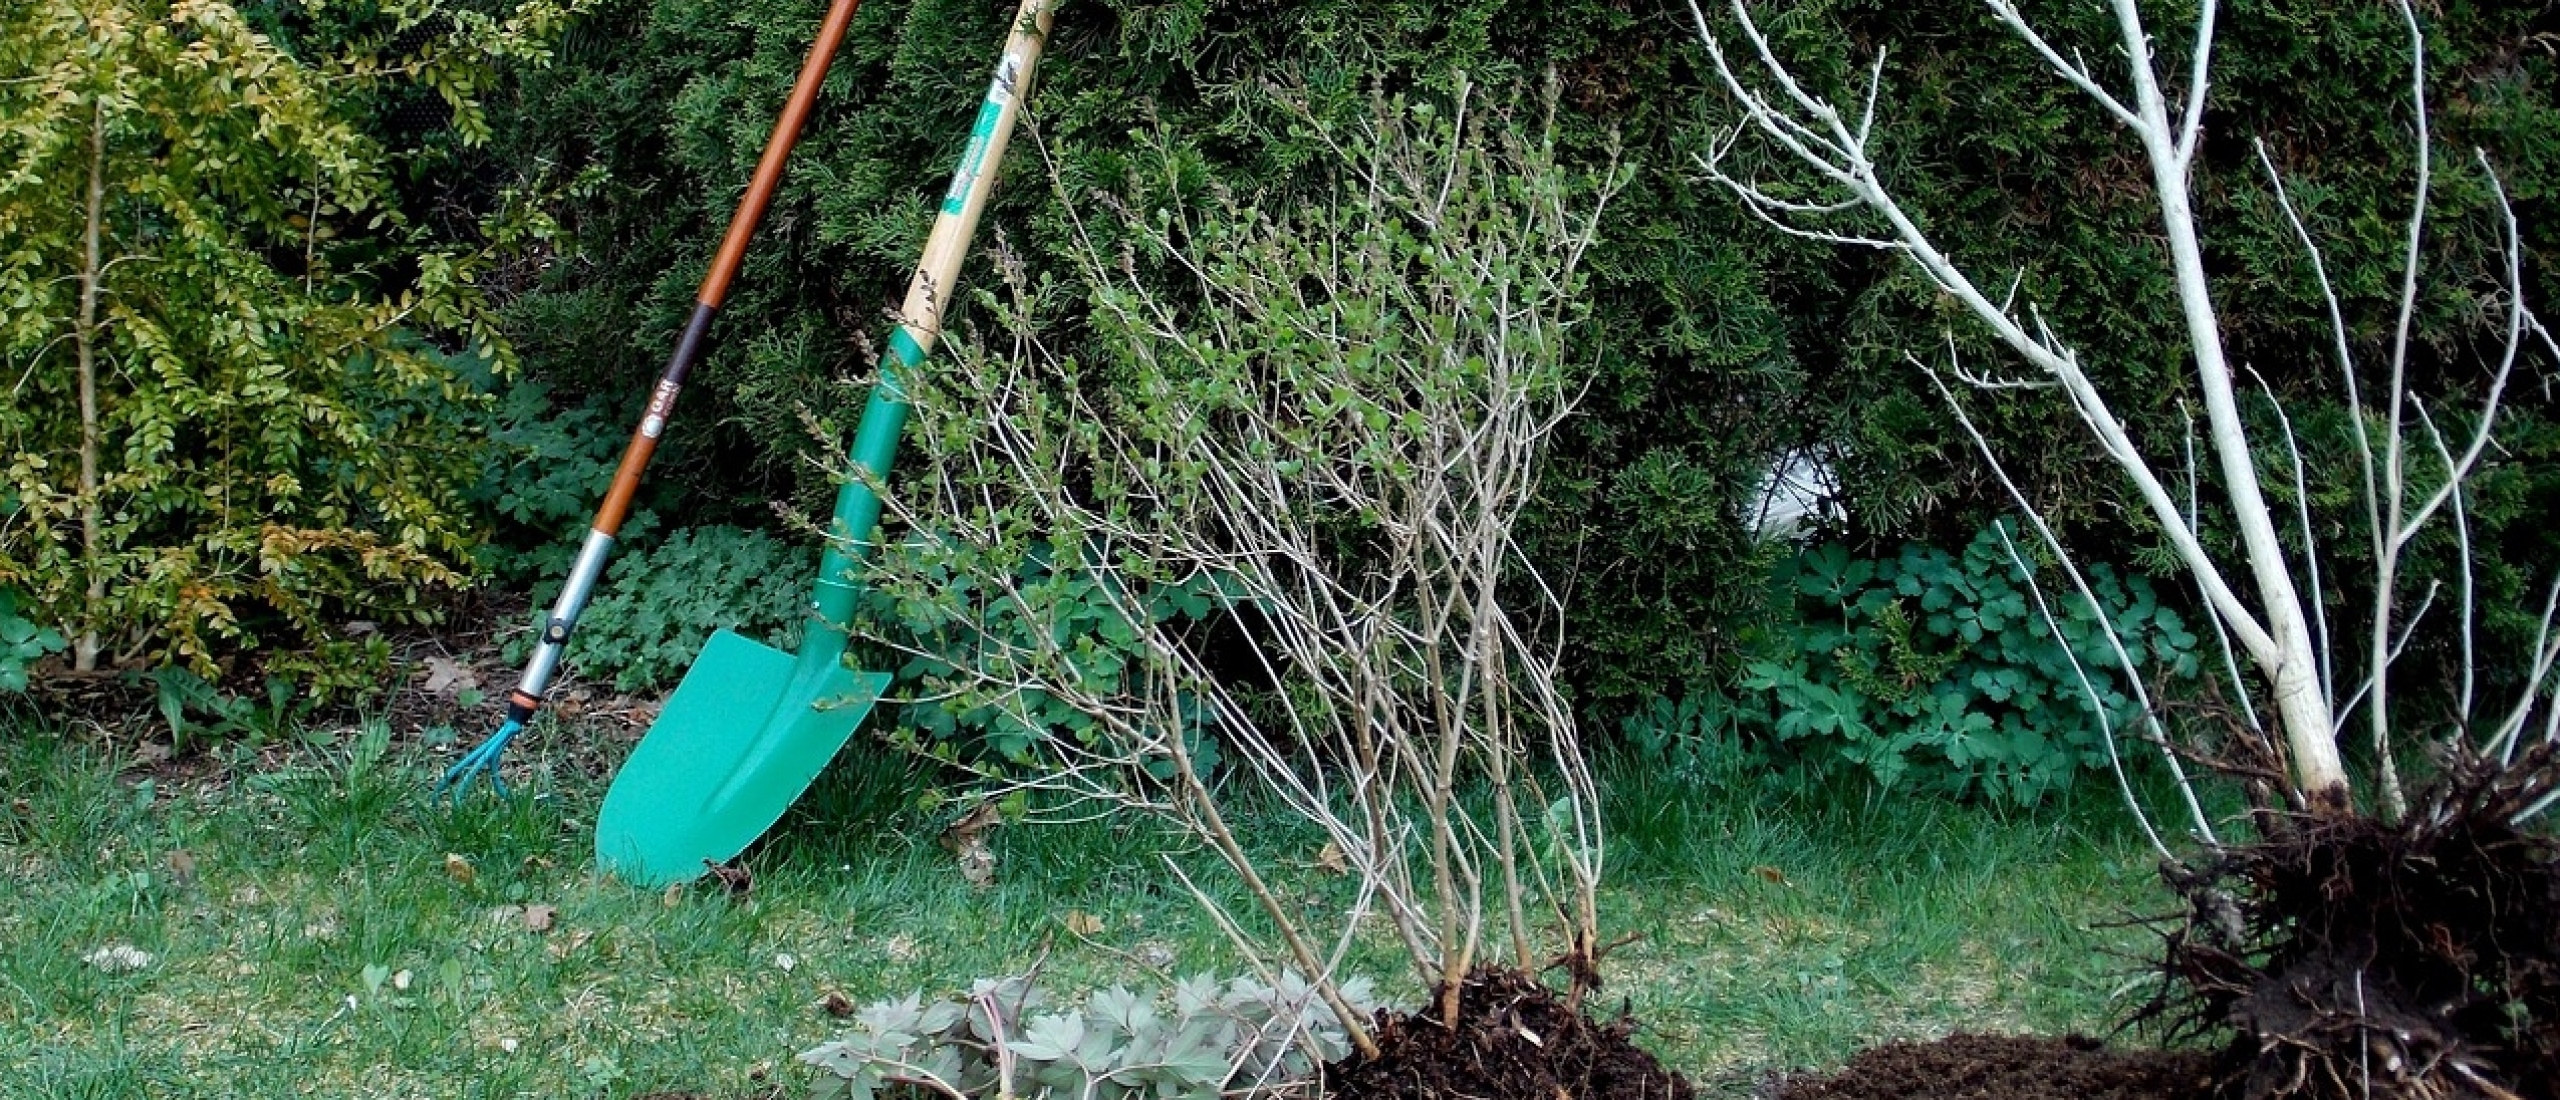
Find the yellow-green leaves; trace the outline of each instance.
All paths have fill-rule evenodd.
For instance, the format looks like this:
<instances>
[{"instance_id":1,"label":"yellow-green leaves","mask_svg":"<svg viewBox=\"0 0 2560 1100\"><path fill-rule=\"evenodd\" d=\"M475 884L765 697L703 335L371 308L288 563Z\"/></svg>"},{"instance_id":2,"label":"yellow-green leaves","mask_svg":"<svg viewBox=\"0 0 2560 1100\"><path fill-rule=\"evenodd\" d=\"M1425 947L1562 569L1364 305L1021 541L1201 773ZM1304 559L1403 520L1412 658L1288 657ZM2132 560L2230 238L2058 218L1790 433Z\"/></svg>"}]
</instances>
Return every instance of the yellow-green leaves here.
<instances>
[{"instance_id":1,"label":"yellow-green leaves","mask_svg":"<svg viewBox=\"0 0 2560 1100\"><path fill-rule=\"evenodd\" d=\"M445 96L470 136L470 103L506 61L537 61L577 1L529 0L496 14L452 12L445 0L404 0L379 6L380 34L352 35L346 52L305 57L286 49L225 0L18 0L0 9L0 361L0 439L16 457L0 474L0 586L25 593L31 614L116 656L166 656L208 666L214 649L279 625L308 636L350 606L376 619L414 608L424 587L455 584L476 537L459 489L476 474L468 366L506 364L475 281L493 254L437 247L400 218L383 148L359 126L364 96L397 81L417 81Z\"/></svg>"}]
</instances>

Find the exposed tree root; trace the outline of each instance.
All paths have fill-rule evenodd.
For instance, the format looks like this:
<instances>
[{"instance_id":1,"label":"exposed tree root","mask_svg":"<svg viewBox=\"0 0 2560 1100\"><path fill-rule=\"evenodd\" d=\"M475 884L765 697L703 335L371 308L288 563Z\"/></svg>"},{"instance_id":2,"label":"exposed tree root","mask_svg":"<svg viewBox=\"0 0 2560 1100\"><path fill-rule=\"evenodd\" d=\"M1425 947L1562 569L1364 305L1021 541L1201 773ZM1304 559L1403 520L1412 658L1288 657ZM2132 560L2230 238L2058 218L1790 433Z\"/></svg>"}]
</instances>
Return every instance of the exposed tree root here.
<instances>
[{"instance_id":1,"label":"exposed tree root","mask_svg":"<svg viewBox=\"0 0 2560 1100\"><path fill-rule=\"evenodd\" d=\"M2361 815L2270 816L2262 842L2226 849L2202 868L2172 868L2167 876L2189 907L2167 934L2168 990L2150 1013L2171 1022L2173 1034L2232 1030L2238 1094L2248 1100L2560 1100L2560 840L2513 824L2516 814L2560 785L2560 754L2547 744L2503 767L2494 761L2456 760L2396 824Z\"/></svg>"}]
</instances>

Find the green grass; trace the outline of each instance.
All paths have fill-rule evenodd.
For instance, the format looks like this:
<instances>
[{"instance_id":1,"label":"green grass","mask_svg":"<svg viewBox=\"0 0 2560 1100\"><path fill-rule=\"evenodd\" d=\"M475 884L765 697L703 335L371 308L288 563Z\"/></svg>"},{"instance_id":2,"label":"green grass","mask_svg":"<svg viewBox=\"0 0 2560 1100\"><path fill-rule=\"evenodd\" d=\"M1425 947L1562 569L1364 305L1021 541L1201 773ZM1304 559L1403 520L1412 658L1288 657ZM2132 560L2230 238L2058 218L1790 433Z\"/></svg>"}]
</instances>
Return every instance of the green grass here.
<instances>
[{"instance_id":1,"label":"green grass","mask_svg":"<svg viewBox=\"0 0 2560 1100\"><path fill-rule=\"evenodd\" d=\"M1039 962L1062 989L1142 979L1144 958L1183 972L1236 969L1236 957L1163 866L1170 850L1208 884L1224 880L1208 862L1139 822L1000 829L998 884L978 890L959 880L933 819L910 809L924 782L905 764L853 754L750 857L757 885L743 902L703 886L669 897L596 877L587 854L598 785L573 781L508 803L482 798L453 811L427 800L432 769L422 750L352 737L276 770L159 784L140 781L103 752L24 725L0 730L0 1064L10 1097L624 1097L671 1089L723 1097L798 1095L810 1081L791 1057L833 1034L819 1000L948 991ZM2158 903L2146 851L2109 802L2007 814L1924 801L1760 802L1627 768L1613 781L1611 925L1643 935L1610 958L1610 1005L1622 996L1647 1026L1646 1043L1718 1094L1741 1095L1762 1072L1831 1063L1876 1038L1938 1034L1953 1028L2054 1031L2105 1026L2138 935L2094 926ZM1338 904L1305 830L1257 821L1251 831L1299 904ZM154 956L142 970L111 974L82 960L111 942ZM518 914L531 904L557 907L555 927L535 933ZM1078 937L1063 926L1070 912L1099 919L1102 930ZM448 874L448 853L472 865L469 883Z\"/></svg>"}]
</instances>

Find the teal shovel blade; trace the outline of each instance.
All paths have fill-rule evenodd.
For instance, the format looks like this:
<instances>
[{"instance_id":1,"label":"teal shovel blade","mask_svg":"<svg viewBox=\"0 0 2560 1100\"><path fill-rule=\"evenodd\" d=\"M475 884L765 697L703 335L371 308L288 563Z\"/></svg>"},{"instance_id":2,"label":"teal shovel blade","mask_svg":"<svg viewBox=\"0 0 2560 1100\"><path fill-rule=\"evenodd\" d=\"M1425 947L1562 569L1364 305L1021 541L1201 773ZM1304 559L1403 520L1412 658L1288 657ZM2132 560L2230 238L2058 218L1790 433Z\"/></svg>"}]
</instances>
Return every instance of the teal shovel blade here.
<instances>
[{"instance_id":1,"label":"teal shovel blade","mask_svg":"<svg viewBox=\"0 0 2560 1100\"><path fill-rule=\"evenodd\" d=\"M596 835L598 865L627 882L653 888L704 875L707 861L724 862L734 857L772 826L834 757L886 688L888 675L846 670L836 658L841 643L821 661L804 659L722 629L714 634L615 778L599 811Z\"/></svg>"}]
</instances>

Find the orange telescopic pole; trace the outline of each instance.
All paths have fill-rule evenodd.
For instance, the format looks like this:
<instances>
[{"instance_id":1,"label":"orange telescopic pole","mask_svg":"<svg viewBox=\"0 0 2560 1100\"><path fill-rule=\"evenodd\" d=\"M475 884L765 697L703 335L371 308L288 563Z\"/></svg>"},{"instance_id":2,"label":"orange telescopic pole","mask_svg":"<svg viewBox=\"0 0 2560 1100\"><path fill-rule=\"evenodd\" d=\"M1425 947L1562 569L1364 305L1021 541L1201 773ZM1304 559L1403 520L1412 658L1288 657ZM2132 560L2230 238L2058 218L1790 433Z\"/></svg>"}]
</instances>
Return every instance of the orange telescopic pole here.
<instances>
[{"instance_id":1,"label":"orange telescopic pole","mask_svg":"<svg viewBox=\"0 0 2560 1100\"><path fill-rule=\"evenodd\" d=\"M557 671L567 642L605 564L688 375L704 351L711 325L743 261L747 247L768 207L837 49L858 7L859 0L833 0L743 196L698 291L694 308L631 438L557 602L543 624L542 636L515 690L508 695L505 723L447 773L440 787L452 787L457 797L475 775L486 773L499 790L495 768L506 743L537 712Z\"/></svg>"},{"instance_id":2,"label":"orange telescopic pole","mask_svg":"<svg viewBox=\"0 0 2560 1100\"><path fill-rule=\"evenodd\" d=\"M825 72L858 5L858 0L834 0L758 163L754 175L698 291L695 308L619 466L593 527L608 538L616 534L630 507L663 427L686 377L702 351L712 319L723 304L756 229L783 174L786 163L818 93Z\"/></svg>"}]
</instances>

